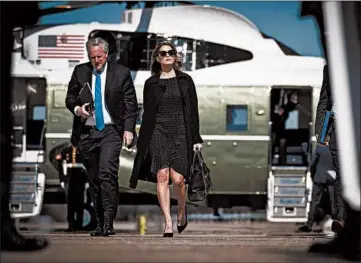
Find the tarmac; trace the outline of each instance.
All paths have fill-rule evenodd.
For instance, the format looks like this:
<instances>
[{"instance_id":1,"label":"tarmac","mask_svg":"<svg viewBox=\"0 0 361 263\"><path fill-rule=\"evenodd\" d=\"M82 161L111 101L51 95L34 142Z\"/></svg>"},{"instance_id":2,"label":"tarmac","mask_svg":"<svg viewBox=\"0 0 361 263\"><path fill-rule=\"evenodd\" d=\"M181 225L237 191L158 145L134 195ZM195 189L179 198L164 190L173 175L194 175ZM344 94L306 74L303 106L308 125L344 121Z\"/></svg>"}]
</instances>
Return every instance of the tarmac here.
<instances>
[{"instance_id":1,"label":"tarmac","mask_svg":"<svg viewBox=\"0 0 361 263\"><path fill-rule=\"evenodd\" d=\"M90 237L88 232L72 233L65 233L66 223L52 223L48 224L44 223L40 225L26 223L21 225L24 235L36 235L46 237L50 242L50 246L46 250L35 252L5 252L1 254L1 262L5 263L24 262L111 262L297 262L323 263L346 262L340 256L309 253L308 249L311 244L330 241L321 233L313 232L309 234L295 233L297 226L291 223L248 222L203 222L191 221L185 231L180 235L175 232L174 238L162 238L163 227L161 222L148 222L146 235L140 235L137 229L137 224L133 222L118 222L114 225L118 235L111 237Z\"/></svg>"}]
</instances>

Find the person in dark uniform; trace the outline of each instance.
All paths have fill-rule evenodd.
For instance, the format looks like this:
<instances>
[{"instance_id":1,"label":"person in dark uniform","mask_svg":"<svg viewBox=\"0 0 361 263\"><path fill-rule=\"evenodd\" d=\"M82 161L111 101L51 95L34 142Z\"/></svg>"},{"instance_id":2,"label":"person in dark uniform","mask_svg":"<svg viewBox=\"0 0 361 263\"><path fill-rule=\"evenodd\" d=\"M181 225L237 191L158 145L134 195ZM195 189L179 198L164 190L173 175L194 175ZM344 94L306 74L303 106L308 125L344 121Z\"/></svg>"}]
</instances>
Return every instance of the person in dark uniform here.
<instances>
[{"instance_id":1,"label":"person in dark uniform","mask_svg":"<svg viewBox=\"0 0 361 263\"><path fill-rule=\"evenodd\" d=\"M76 148L71 145L64 148L56 157L58 164L59 177L62 187L65 191L67 204L67 210L68 232L77 231L82 229L84 202L85 185L87 181L86 171L83 166L80 155Z\"/></svg>"},{"instance_id":2,"label":"person in dark uniform","mask_svg":"<svg viewBox=\"0 0 361 263\"><path fill-rule=\"evenodd\" d=\"M285 125L290 113L290 112L294 110L297 104L297 94L289 90L284 89L280 89L276 91L279 93L272 97L272 105L275 105L272 114L272 138L273 142L272 147L272 152L274 156L277 145L279 148L279 160L278 164L282 165L286 164L286 146L287 142L286 129Z\"/></svg>"},{"instance_id":3,"label":"person in dark uniform","mask_svg":"<svg viewBox=\"0 0 361 263\"><path fill-rule=\"evenodd\" d=\"M323 194L327 188L329 196L332 217L334 217L334 188L335 172L333 166L333 162L331 153L327 145L318 145L315 152L311 165L311 176L313 180L312 197L308 219L307 223L299 228L299 231L306 232L311 232L313 224L315 220L316 209L320 207L321 202Z\"/></svg>"},{"instance_id":4,"label":"person in dark uniform","mask_svg":"<svg viewBox=\"0 0 361 263\"><path fill-rule=\"evenodd\" d=\"M332 156L334 168L336 172L336 176L334 184L335 200L335 212L333 226L333 231L338 232L342 231L346 217L346 213L345 202L342 195L341 182L339 166L338 153L335 123L337 117L337 112L335 112L335 106L332 97L329 80L328 68L325 64L323 71L323 81L320 94L319 102L317 108L316 114L315 133L317 138L323 124L323 118L326 111L332 111L333 113L329 130L329 142L325 141L329 146Z\"/></svg>"},{"instance_id":5,"label":"person in dark uniform","mask_svg":"<svg viewBox=\"0 0 361 263\"><path fill-rule=\"evenodd\" d=\"M173 237L172 218L170 212L170 200L169 185L171 177L174 185L174 190L178 200L177 227L179 233L183 232L187 225L186 198L186 186L190 173L190 168L195 150L202 148L202 139L199 132L199 121L198 104L195 85L191 77L180 71L180 63L177 59L177 51L172 43L167 41L156 45L152 55L152 75L145 83L143 96L144 110L137 148L132 175L130 179L130 187L135 189L138 180L157 182L158 196L159 202L165 218L164 237Z\"/></svg>"},{"instance_id":6,"label":"person in dark uniform","mask_svg":"<svg viewBox=\"0 0 361 263\"><path fill-rule=\"evenodd\" d=\"M341 211L337 212L342 218L342 214L346 214L343 208L347 208L347 215L344 222L341 220L333 221L332 226L333 230L340 230L335 239L327 243L317 243L312 245L309 250L311 252L332 254L337 253L342 255L348 259L355 260L360 260L360 211L351 209L350 206L343 206L346 202L342 199L341 186L337 156L336 128L334 124L331 130L331 136L329 144L337 167L335 167L336 173L335 189L336 209L341 208ZM314 1L306 1L302 3L301 16L306 16L310 15L314 16L317 21L320 31L320 37L327 62L327 50L323 8L322 7L323 3ZM330 109L333 104L332 99L331 88L329 82L328 68L326 64L324 68L323 77L324 77L319 104L317 111L318 122L316 126L316 132L318 132L322 124L321 124L323 113L326 109ZM354 5L358 2L350 2L348 3L342 3L343 10L346 10L346 5ZM356 14L360 14L359 9L354 8ZM354 69L353 67L348 69L350 70ZM337 118L337 112L336 115L336 122Z\"/></svg>"}]
</instances>

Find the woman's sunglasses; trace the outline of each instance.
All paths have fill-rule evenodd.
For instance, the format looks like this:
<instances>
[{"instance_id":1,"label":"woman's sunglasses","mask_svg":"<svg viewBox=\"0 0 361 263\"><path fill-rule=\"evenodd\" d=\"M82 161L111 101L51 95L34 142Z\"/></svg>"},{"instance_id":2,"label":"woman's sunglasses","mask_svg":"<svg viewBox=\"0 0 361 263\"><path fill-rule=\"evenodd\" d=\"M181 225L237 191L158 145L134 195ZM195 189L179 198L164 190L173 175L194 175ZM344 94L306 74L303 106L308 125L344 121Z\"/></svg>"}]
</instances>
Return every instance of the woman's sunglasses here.
<instances>
[{"instance_id":1,"label":"woman's sunglasses","mask_svg":"<svg viewBox=\"0 0 361 263\"><path fill-rule=\"evenodd\" d=\"M167 51L159 51L159 53L158 54L163 57L164 57L168 54L170 56L174 56L175 54L173 50L169 50Z\"/></svg>"}]
</instances>

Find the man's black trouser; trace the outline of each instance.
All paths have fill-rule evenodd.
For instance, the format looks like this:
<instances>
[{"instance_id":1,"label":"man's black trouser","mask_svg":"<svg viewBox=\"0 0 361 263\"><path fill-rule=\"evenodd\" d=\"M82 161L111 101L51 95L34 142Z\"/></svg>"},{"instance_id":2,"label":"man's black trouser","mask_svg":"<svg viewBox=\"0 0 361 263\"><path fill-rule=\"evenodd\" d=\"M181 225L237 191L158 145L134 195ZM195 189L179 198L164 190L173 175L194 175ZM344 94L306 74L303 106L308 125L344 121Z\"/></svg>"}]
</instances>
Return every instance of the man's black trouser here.
<instances>
[{"instance_id":1,"label":"man's black trouser","mask_svg":"<svg viewBox=\"0 0 361 263\"><path fill-rule=\"evenodd\" d=\"M329 146L332 156L334 167L336 174L336 178L334 183L335 189L334 188L335 194L335 212L334 219L337 220L345 220L347 215L346 214L346 204L343 198L342 193L342 188L341 181L339 164L338 151L336 133L336 124L334 120L330 127L330 139Z\"/></svg>"},{"instance_id":2,"label":"man's black trouser","mask_svg":"<svg viewBox=\"0 0 361 263\"><path fill-rule=\"evenodd\" d=\"M79 168L70 168L69 171L69 181L65 185L65 189L67 201L67 220L70 228L74 228L78 229L82 227L83 218L84 202L85 186L86 180L86 176L83 170Z\"/></svg>"},{"instance_id":3,"label":"man's black trouser","mask_svg":"<svg viewBox=\"0 0 361 263\"><path fill-rule=\"evenodd\" d=\"M344 200L342 194L342 188L339 170L338 154L337 147L336 128L336 124L333 122L330 128L330 148L333 159L334 164L336 173L335 187L336 215L336 220L344 220L345 224L344 233L339 238L345 238L344 243L353 244L360 249L360 211L357 211L350 208Z\"/></svg>"},{"instance_id":4,"label":"man's black trouser","mask_svg":"<svg viewBox=\"0 0 361 263\"><path fill-rule=\"evenodd\" d=\"M327 192L328 190L330 204L332 217L334 217L335 213L334 189L334 182L331 178L327 178L327 179L326 183L322 183L314 182L313 185L312 193L312 197L309 214L308 213L308 218L307 225L312 226L314 222L316 210L320 205L325 189L327 188Z\"/></svg>"},{"instance_id":5,"label":"man's black trouser","mask_svg":"<svg viewBox=\"0 0 361 263\"><path fill-rule=\"evenodd\" d=\"M85 126L78 145L78 149L84 160L84 163L88 171L88 177L91 195L97 219L100 226L103 226L104 223L112 223L116 216L117 212L119 193L118 179L119 157L122 145L122 139L114 125L106 125L104 129L101 131Z\"/></svg>"}]
</instances>

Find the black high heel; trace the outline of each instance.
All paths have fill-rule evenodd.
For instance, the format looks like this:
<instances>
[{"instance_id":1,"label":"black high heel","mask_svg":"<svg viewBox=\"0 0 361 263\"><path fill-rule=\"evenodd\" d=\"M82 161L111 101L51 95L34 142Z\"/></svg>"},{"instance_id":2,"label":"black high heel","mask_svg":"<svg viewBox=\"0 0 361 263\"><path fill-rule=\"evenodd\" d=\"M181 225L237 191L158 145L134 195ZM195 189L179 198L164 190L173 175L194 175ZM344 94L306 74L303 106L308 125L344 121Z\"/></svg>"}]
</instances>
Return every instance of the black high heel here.
<instances>
[{"instance_id":1,"label":"black high heel","mask_svg":"<svg viewBox=\"0 0 361 263\"><path fill-rule=\"evenodd\" d=\"M163 233L163 237L173 237L173 233Z\"/></svg>"},{"instance_id":2,"label":"black high heel","mask_svg":"<svg viewBox=\"0 0 361 263\"><path fill-rule=\"evenodd\" d=\"M163 237L173 237L173 232L165 232L163 233ZM165 230L164 231L167 229L165 227Z\"/></svg>"},{"instance_id":3,"label":"black high heel","mask_svg":"<svg viewBox=\"0 0 361 263\"><path fill-rule=\"evenodd\" d=\"M181 226L177 224L177 229L179 234L181 234L186 228L188 224L187 209L187 207L185 207L185 213L184 215L186 219L186 223L185 224Z\"/></svg>"}]
</instances>

